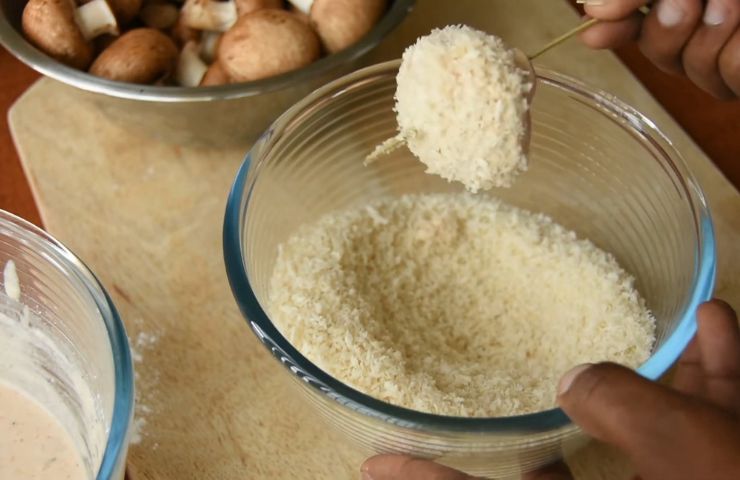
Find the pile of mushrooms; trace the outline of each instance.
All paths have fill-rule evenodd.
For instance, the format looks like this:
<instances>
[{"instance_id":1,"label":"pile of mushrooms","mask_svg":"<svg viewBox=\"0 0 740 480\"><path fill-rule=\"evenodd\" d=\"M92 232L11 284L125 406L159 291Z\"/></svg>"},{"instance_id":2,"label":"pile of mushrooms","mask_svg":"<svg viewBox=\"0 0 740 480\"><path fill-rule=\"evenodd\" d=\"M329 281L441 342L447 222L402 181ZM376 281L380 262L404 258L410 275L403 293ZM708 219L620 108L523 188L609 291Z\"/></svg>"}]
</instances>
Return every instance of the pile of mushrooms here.
<instances>
[{"instance_id":1,"label":"pile of mushrooms","mask_svg":"<svg viewBox=\"0 0 740 480\"><path fill-rule=\"evenodd\" d=\"M251 81L266 78L304 67L321 57L322 53L331 54L349 47L369 32L385 11L387 0L288 0L287 5L281 0L29 0L23 12L22 27L27 39L42 51L66 65L112 80L141 84L193 86L208 86Z\"/></svg>"}]
</instances>

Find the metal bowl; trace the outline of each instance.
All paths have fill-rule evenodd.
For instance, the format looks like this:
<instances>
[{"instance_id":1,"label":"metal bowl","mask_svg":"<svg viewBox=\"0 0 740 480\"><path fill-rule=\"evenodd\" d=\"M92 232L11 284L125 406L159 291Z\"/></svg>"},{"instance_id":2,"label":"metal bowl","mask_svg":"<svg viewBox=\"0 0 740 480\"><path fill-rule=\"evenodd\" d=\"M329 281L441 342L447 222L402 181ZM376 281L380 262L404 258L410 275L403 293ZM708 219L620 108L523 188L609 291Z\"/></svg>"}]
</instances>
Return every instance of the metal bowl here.
<instances>
[{"instance_id":1,"label":"metal bowl","mask_svg":"<svg viewBox=\"0 0 740 480\"><path fill-rule=\"evenodd\" d=\"M44 54L25 39L21 29L21 15L27 0L0 0L0 43L20 60L39 72L72 87L68 93L79 97L79 101L92 103L106 113L108 117L127 128L151 134L160 139L180 144L199 143L221 146L251 144L282 111L319 86L357 67L362 57L381 42L405 17L414 5L414 0L391 0L385 14L369 33L354 45L340 52L324 57L304 68L284 74L256 81L212 87L172 87L141 85L107 80L67 66Z\"/></svg>"}]
</instances>

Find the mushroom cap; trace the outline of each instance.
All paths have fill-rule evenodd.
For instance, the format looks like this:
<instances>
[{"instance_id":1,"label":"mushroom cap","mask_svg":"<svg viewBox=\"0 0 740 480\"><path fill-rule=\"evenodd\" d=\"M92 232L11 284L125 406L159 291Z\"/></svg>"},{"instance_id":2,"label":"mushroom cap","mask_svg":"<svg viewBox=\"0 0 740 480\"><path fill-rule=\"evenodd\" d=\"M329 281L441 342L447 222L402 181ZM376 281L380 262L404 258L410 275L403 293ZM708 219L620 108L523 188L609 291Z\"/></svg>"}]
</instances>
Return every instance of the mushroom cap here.
<instances>
[{"instance_id":1,"label":"mushroom cap","mask_svg":"<svg viewBox=\"0 0 740 480\"><path fill-rule=\"evenodd\" d=\"M230 83L230 79L228 75L224 70L219 62L213 62L209 67L201 81L200 86L213 86L222 85Z\"/></svg>"},{"instance_id":2,"label":"mushroom cap","mask_svg":"<svg viewBox=\"0 0 740 480\"><path fill-rule=\"evenodd\" d=\"M241 17L233 27L222 36L217 55L217 59L234 82L250 81L269 77L300 68L311 63L320 56L320 41L311 28L286 10L264 9Z\"/></svg>"},{"instance_id":3,"label":"mushroom cap","mask_svg":"<svg viewBox=\"0 0 740 480\"><path fill-rule=\"evenodd\" d=\"M269 8L274 9L283 9L283 0L235 0L236 7L238 16L242 16L263 9Z\"/></svg>"},{"instance_id":4,"label":"mushroom cap","mask_svg":"<svg viewBox=\"0 0 740 480\"><path fill-rule=\"evenodd\" d=\"M368 33L381 17L386 8L386 0L315 0L311 8L310 15L311 21L327 51L333 54L352 45Z\"/></svg>"},{"instance_id":5,"label":"mushroom cap","mask_svg":"<svg viewBox=\"0 0 740 480\"><path fill-rule=\"evenodd\" d=\"M288 12L295 16L297 18L302 22L310 26L311 25L311 21L309 15L291 5L291 6L288 10Z\"/></svg>"},{"instance_id":6,"label":"mushroom cap","mask_svg":"<svg viewBox=\"0 0 740 480\"><path fill-rule=\"evenodd\" d=\"M118 37L114 35L108 34L104 34L96 37L92 40L92 44L94 49L94 55L96 56L110 46Z\"/></svg>"},{"instance_id":7,"label":"mushroom cap","mask_svg":"<svg viewBox=\"0 0 740 480\"><path fill-rule=\"evenodd\" d=\"M167 36L158 30L150 28L139 28L128 31L116 40L98 56L90 68L91 74L113 80L141 84L151 84L169 73L175 66L178 56L178 51L173 41Z\"/></svg>"},{"instance_id":8,"label":"mushroom cap","mask_svg":"<svg viewBox=\"0 0 740 480\"><path fill-rule=\"evenodd\" d=\"M172 38L178 45L182 46L191 41L199 41L201 34L201 32L188 26L185 21L185 16L180 12L175 23L171 28L169 33Z\"/></svg>"},{"instance_id":9,"label":"mushroom cap","mask_svg":"<svg viewBox=\"0 0 740 480\"><path fill-rule=\"evenodd\" d=\"M147 2L139 11L138 16L145 26L162 30L166 30L172 28L176 23L179 17L179 8L174 4L159 0Z\"/></svg>"},{"instance_id":10,"label":"mushroom cap","mask_svg":"<svg viewBox=\"0 0 740 480\"><path fill-rule=\"evenodd\" d=\"M120 24L127 24L136 17L142 6L143 0L107 0L115 14Z\"/></svg>"},{"instance_id":11,"label":"mushroom cap","mask_svg":"<svg viewBox=\"0 0 740 480\"><path fill-rule=\"evenodd\" d=\"M60 62L71 67L86 70L93 58L93 47L84 38L74 19L75 4L70 0L29 0L23 12L22 21L22 28L28 40L41 50Z\"/></svg>"}]
</instances>

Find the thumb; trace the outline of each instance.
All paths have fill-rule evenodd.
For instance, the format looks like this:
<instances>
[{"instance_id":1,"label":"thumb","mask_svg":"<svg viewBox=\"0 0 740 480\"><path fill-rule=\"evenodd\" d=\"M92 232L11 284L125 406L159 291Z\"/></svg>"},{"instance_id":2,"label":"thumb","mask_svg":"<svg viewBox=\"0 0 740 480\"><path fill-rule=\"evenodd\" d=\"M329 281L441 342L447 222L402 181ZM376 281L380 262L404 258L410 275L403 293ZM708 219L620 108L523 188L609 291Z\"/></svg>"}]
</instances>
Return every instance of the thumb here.
<instances>
[{"instance_id":1,"label":"thumb","mask_svg":"<svg viewBox=\"0 0 740 480\"><path fill-rule=\"evenodd\" d=\"M642 377L630 369L612 363L603 363L595 365L583 365L576 367L564 375L559 384L558 402L567 415L589 435L619 448L631 459L638 471L647 478L702 478L702 472L694 470L702 467L691 460L706 454L711 458L717 456L718 451L711 452L720 436L727 440L734 436L727 428L733 428L723 412L699 400L686 396ZM693 471L699 476L686 476Z\"/></svg>"},{"instance_id":2,"label":"thumb","mask_svg":"<svg viewBox=\"0 0 740 480\"><path fill-rule=\"evenodd\" d=\"M384 454L373 457L364 462L361 468L363 480L474 480L473 478L463 473L445 466L426 460L403 455Z\"/></svg>"},{"instance_id":3,"label":"thumb","mask_svg":"<svg viewBox=\"0 0 740 480\"><path fill-rule=\"evenodd\" d=\"M653 383L630 370L617 364L603 363L595 365L587 364L575 367L562 377L558 386L558 403L570 418L592 437L614 445L626 451L632 448L636 438L644 438L646 428L650 436L661 435L663 426L659 421L666 410L684 409L683 401L666 388Z\"/></svg>"}]
</instances>

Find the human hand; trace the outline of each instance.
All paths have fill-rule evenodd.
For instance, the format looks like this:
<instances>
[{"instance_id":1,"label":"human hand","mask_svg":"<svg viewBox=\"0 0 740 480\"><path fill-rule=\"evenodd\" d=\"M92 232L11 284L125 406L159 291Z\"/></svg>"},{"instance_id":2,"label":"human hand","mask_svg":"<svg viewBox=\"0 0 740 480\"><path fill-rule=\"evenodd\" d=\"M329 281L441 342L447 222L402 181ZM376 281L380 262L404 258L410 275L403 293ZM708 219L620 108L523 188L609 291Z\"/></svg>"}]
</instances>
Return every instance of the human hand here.
<instances>
[{"instance_id":1,"label":"human hand","mask_svg":"<svg viewBox=\"0 0 740 480\"><path fill-rule=\"evenodd\" d=\"M725 302L714 300L701 305L697 311L698 331L679 361L673 380L673 388L651 382L628 369L614 364L581 365L566 373L559 383L558 403L573 421L592 437L615 446L628 456L643 480L705 480L731 480L740 477L740 331L736 314ZM397 455L381 455L369 459L362 465L363 479L380 480L473 480L468 475L428 461ZM524 476L525 480L567 480L573 479L566 466L561 463Z\"/></svg>"},{"instance_id":2,"label":"human hand","mask_svg":"<svg viewBox=\"0 0 740 480\"><path fill-rule=\"evenodd\" d=\"M586 14L603 21L581 33L581 40L588 46L594 48L614 48L635 39L644 56L665 72L685 75L700 88L721 99L732 99L740 96L740 7L739 0L657 0L646 17L636 10L649 2L645 0L584 0Z\"/></svg>"}]
</instances>

